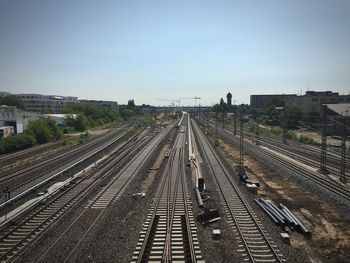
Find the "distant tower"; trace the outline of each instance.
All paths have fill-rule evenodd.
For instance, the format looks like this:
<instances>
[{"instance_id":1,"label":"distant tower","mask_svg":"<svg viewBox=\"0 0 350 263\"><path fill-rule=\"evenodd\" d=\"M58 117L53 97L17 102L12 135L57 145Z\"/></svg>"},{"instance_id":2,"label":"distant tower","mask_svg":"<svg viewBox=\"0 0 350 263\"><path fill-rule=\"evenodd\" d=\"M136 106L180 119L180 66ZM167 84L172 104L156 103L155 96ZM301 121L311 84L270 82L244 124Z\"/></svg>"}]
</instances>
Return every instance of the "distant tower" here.
<instances>
[{"instance_id":1,"label":"distant tower","mask_svg":"<svg viewBox=\"0 0 350 263\"><path fill-rule=\"evenodd\" d=\"M227 97L227 104L230 109L232 105L232 94L229 92L226 97Z\"/></svg>"}]
</instances>

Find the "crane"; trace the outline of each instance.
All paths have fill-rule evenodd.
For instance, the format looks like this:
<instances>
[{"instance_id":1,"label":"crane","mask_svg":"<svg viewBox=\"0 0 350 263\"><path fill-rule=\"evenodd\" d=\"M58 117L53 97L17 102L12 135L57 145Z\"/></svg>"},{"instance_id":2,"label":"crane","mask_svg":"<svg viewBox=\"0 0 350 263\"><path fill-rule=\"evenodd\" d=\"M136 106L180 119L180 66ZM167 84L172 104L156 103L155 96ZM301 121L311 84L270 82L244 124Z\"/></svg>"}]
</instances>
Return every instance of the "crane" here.
<instances>
[{"instance_id":1,"label":"crane","mask_svg":"<svg viewBox=\"0 0 350 263\"><path fill-rule=\"evenodd\" d=\"M194 99L195 101L195 107L197 104L197 100L201 99L201 97L181 97L181 98L177 100L171 99L160 99L158 98L157 100L167 101L174 102L178 103L178 107L180 108L181 100Z\"/></svg>"},{"instance_id":2,"label":"crane","mask_svg":"<svg viewBox=\"0 0 350 263\"><path fill-rule=\"evenodd\" d=\"M180 98L180 100L187 99L194 99L195 101L195 107L197 104L197 100L201 99L201 97L193 97L189 98L183 97L184 98Z\"/></svg>"},{"instance_id":3,"label":"crane","mask_svg":"<svg viewBox=\"0 0 350 263\"><path fill-rule=\"evenodd\" d=\"M179 108L180 106L180 98L179 100L167 99L159 99L159 98L156 100L166 101L173 102L174 104L174 102L178 103Z\"/></svg>"}]
</instances>

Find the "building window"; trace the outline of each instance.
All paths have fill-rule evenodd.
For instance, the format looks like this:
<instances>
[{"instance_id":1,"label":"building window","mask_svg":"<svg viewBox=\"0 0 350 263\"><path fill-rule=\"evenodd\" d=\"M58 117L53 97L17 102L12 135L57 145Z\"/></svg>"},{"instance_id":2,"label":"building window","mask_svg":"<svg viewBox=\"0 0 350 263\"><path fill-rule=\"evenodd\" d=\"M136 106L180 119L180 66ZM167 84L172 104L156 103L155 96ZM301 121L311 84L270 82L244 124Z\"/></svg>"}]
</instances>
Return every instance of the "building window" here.
<instances>
[{"instance_id":1,"label":"building window","mask_svg":"<svg viewBox=\"0 0 350 263\"><path fill-rule=\"evenodd\" d=\"M310 101L314 102L318 102L318 98L312 98L312 100ZM321 98L321 100L322 100L322 99Z\"/></svg>"}]
</instances>

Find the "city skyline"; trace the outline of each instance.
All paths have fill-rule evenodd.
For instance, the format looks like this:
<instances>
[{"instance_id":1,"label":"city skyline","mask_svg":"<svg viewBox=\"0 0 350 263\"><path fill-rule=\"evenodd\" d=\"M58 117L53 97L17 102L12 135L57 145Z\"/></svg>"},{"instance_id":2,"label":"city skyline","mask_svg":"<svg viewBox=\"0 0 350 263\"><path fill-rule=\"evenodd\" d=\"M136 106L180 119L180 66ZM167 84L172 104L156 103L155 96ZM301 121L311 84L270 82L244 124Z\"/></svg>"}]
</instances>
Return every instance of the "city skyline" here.
<instances>
[{"instance_id":1,"label":"city skyline","mask_svg":"<svg viewBox=\"0 0 350 263\"><path fill-rule=\"evenodd\" d=\"M295 1L291 2L269 1L184 1L175 2L149 1L145 2L107 1L61 1L56 3L49 1L3 1L0 5L0 34L3 39L0 44L0 90L15 93L36 93L50 95L76 96L82 99L113 100L125 105L128 99L134 99L137 104L168 105L157 98L177 100L182 97L201 97L200 105L212 105L231 92L235 103L248 103L251 94L303 94L308 90L324 91L329 90L349 95L350 71L350 1Z\"/></svg>"}]
</instances>

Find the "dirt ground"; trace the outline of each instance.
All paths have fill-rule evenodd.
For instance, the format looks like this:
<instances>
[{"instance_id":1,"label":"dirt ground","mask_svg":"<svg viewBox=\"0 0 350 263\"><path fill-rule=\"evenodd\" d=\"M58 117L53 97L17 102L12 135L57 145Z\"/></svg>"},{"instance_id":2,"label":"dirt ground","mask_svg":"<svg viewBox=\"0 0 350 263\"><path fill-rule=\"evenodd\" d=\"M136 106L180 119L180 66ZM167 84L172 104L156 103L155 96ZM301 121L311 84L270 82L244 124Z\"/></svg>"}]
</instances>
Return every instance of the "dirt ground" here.
<instances>
[{"instance_id":1,"label":"dirt ground","mask_svg":"<svg viewBox=\"0 0 350 263\"><path fill-rule=\"evenodd\" d=\"M165 144L165 145L160 152L157 159L153 165L148 171L148 175L147 176L142 183L140 187L140 192L145 193L145 195L148 191L150 187L151 187L156 175L157 174L162 163L163 162L166 151L169 147L169 144Z\"/></svg>"},{"instance_id":2,"label":"dirt ground","mask_svg":"<svg viewBox=\"0 0 350 263\"><path fill-rule=\"evenodd\" d=\"M105 128L103 129L99 129L87 130L87 131L90 135L94 135L97 136L102 135L106 133L111 130L109 128ZM66 136L70 136L74 137L75 136L79 136L86 133L87 132L78 132L74 133L70 133L65 135Z\"/></svg>"},{"instance_id":3,"label":"dirt ground","mask_svg":"<svg viewBox=\"0 0 350 263\"><path fill-rule=\"evenodd\" d=\"M156 116L156 118L155 123L159 125L167 125L171 123L172 123L173 119L167 114L161 113L160 114Z\"/></svg>"},{"instance_id":4,"label":"dirt ground","mask_svg":"<svg viewBox=\"0 0 350 263\"><path fill-rule=\"evenodd\" d=\"M290 181L285 177L260 163L252 157L245 155L245 164L247 172L259 180L261 186L259 191L258 196L270 199L275 203L282 203L295 213L304 225L311 231L312 235L311 239L307 240L304 236L296 232L290 232L290 238L291 246L304 250L310 262L349 262L350 258L350 230L349 226L350 220L347 220L333 208L321 201L313 194L308 193L301 187ZM230 165L235 166L239 161L239 149L220 140L219 146Z\"/></svg>"}]
</instances>

